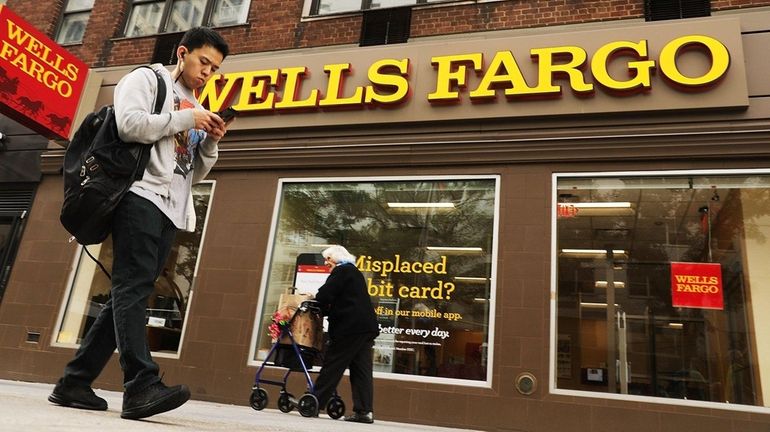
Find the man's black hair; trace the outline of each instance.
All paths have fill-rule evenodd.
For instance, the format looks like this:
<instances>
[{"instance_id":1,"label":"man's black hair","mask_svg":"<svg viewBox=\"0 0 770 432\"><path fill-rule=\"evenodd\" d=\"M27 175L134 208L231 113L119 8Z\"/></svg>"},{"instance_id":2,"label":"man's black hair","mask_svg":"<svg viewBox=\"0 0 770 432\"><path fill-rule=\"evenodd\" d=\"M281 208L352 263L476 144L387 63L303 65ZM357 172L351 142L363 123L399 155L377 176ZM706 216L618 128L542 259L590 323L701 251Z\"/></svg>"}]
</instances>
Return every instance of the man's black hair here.
<instances>
[{"instance_id":1,"label":"man's black hair","mask_svg":"<svg viewBox=\"0 0 770 432\"><path fill-rule=\"evenodd\" d=\"M187 31L183 36L179 44L186 47L189 51L193 51L194 49L203 47L205 45L209 45L215 48L223 55L223 60L229 53L229 47L221 35L214 30L208 27L196 27Z\"/></svg>"}]
</instances>

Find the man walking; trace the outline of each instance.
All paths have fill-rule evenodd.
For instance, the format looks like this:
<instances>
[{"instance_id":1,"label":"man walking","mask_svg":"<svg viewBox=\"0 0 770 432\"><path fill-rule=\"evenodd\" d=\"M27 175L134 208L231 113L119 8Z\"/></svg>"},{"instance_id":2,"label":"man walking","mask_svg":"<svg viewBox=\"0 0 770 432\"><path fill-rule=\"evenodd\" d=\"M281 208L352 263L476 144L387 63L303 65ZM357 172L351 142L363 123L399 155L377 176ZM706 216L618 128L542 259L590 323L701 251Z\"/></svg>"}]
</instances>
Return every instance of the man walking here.
<instances>
[{"instance_id":1,"label":"man walking","mask_svg":"<svg viewBox=\"0 0 770 432\"><path fill-rule=\"evenodd\" d=\"M135 70L121 79L114 92L114 106L119 135L125 141L151 145L150 157L142 178L134 183L117 208L112 226L113 260L111 297L106 303L48 399L55 404L84 409L107 410L107 402L94 394L91 385L104 368L117 347L124 376L124 393L121 417L131 419L144 418L177 408L190 399L190 392L186 385L166 386L159 377L159 367L153 360L148 349L145 325L145 311L156 280L168 256L178 229L193 231L195 227L195 215L191 191L192 185L204 179L218 158L218 141L225 135L228 124L215 114L203 109L195 97L194 91L204 85L215 73L229 52L228 45L220 35L209 28L197 27L185 33L176 52L178 62L172 73L159 64ZM157 90L156 71L163 78L168 90L161 114L152 114Z\"/></svg>"}]
</instances>

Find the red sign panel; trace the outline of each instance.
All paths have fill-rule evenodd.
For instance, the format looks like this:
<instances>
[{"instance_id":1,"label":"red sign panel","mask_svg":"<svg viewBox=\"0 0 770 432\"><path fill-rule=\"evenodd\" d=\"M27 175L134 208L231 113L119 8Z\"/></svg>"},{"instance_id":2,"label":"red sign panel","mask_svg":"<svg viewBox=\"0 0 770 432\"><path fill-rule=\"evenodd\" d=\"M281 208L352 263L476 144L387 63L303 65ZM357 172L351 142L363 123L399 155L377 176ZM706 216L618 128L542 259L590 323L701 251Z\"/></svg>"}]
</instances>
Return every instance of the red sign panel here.
<instances>
[{"instance_id":1,"label":"red sign panel","mask_svg":"<svg viewBox=\"0 0 770 432\"><path fill-rule=\"evenodd\" d=\"M716 263L699 263L671 262L671 276L672 306L677 307L712 309L724 310L724 298L722 290L722 280L721 265Z\"/></svg>"},{"instance_id":2,"label":"red sign panel","mask_svg":"<svg viewBox=\"0 0 770 432\"><path fill-rule=\"evenodd\" d=\"M559 218L569 218L577 216L578 212L578 208L571 204L558 203L557 210L557 214Z\"/></svg>"},{"instance_id":3,"label":"red sign panel","mask_svg":"<svg viewBox=\"0 0 770 432\"><path fill-rule=\"evenodd\" d=\"M88 72L88 68L84 63L2 5L0 5L0 112L27 127L49 138L68 138L71 126Z\"/></svg>"}]
</instances>

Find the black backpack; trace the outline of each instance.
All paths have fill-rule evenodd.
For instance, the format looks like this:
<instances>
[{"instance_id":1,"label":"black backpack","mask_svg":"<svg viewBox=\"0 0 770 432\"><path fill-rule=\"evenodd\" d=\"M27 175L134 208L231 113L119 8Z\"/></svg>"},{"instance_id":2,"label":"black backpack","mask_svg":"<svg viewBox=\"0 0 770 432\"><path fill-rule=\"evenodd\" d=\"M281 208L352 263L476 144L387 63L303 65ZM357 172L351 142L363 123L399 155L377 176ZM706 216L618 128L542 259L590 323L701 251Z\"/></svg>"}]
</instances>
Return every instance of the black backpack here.
<instances>
[{"instance_id":1,"label":"black backpack","mask_svg":"<svg viewBox=\"0 0 770 432\"><path fill-rule=\"evenodd\" d=\"M60 215L60 220L65 229L82 245L98 244L104 241L111 232L114 211L135 180L141 179L150 156L151 145L123 142L118 135L116 120L113 105L103 106L99 111L88 114L76 131L65 152L63 168L64 192L64 200ZM159 114L166 99L166 86L162 77L157 71L153 70L158 80L156 99L153 114Z\"/></svg>"}]
</instances>

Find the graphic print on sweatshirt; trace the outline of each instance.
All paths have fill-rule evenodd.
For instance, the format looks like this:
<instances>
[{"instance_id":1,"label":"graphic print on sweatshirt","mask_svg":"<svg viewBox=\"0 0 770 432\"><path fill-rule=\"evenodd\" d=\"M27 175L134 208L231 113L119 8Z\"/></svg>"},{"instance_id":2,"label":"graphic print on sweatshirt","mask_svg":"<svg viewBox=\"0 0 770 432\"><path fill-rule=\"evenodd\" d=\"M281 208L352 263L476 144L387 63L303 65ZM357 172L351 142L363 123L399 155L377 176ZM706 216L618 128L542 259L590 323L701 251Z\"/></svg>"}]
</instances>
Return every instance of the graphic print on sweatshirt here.
<instances>
[{"instance_id":1,"label":"graphic print on sweatshirt","mask_svg":"<svg viewBox=\"0 0 770 432\"><path fill-rule=\"evenodd\" d=\"M192 128L185 131L180 132L174 135L175 149L175 157L176 163L174 173L181 175L184 179L192 168L193 164L199 144L204 140L207 134L202 130ZM174 100L174 106L176 110L195 108L195 104L187 99L180 99L179 95L175 91Z\"/></svg>"}]
</instances>

